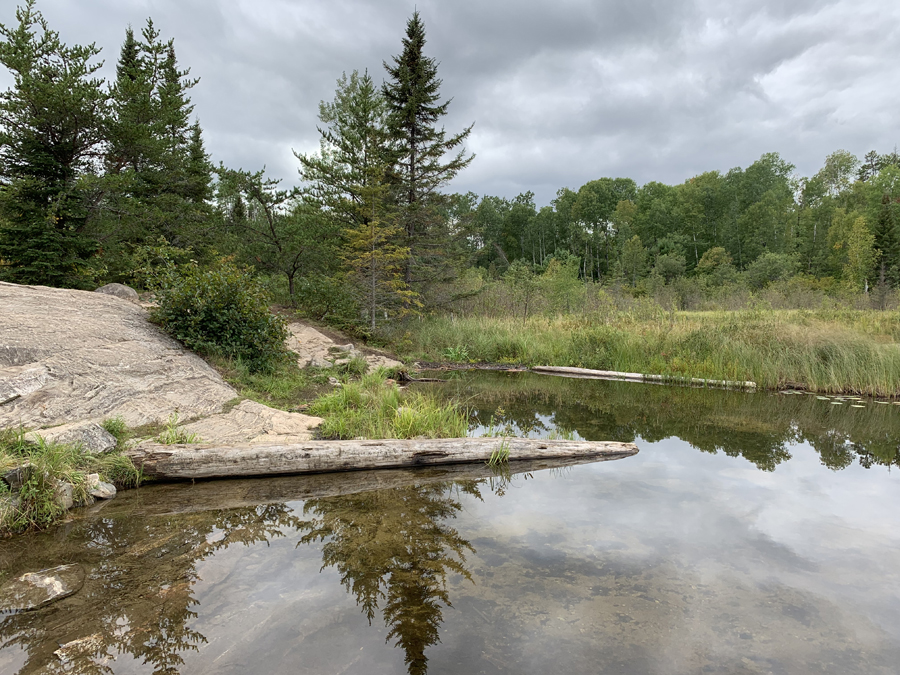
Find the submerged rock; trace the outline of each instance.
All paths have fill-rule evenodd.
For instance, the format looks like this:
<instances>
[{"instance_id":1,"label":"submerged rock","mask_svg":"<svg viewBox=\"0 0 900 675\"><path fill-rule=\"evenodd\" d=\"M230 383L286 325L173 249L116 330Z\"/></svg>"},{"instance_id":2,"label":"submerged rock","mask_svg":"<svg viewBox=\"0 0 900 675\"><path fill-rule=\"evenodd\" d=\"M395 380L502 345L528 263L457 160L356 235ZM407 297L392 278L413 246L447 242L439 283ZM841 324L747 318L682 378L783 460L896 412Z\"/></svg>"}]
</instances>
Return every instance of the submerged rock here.
<instances>
[{"instance_id":1,"label":"submerged rock","mask_svg":"<svg viewBox=\"0 0 900 675\"><path fill-rule=\"evenodd\" d=\"M74 640L61 645L58 649L53 652L64 666L69 666L82 659L90 659L91 665L104 666L111 660L110 656L105 654L97 660L97 653L101 650L104 645L104 636L99 633L95 633L86 637Z\"/></svg>"},{"instance_id":2,"label":"submerged rock","mask_svg":"<svg viewBox=\"0 0 900 675\"><path fill-rule=\"evenodd\" d=\"M85 571L80 565L70 564L24 574L0 588L0 613L35 610L78 592L83 585L85 578Z\"/></svg>"},{"instance_id":3,"label":"submerged rock","mask_svg":"<svg viewBox=\"0 0 900 675\"><path fill-rule=\"evenodd\" d=\"M24 437L26 441L37 444L42 437L45 442L72 445L80 445L83 450L93 455L103 454L114 450L117 444L117 438L95 422L88 421L62 425L47 429L43 429L26 433Z\"/></svg>"}]
</instances>

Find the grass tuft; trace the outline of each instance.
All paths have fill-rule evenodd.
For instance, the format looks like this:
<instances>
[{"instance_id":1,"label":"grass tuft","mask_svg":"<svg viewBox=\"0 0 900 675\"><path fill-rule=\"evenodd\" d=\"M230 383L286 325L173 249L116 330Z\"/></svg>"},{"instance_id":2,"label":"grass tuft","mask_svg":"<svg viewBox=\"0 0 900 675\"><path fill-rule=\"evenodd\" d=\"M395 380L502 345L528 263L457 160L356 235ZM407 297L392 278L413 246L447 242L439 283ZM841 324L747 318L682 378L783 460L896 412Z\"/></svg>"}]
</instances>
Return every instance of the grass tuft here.
<instances>
[{"instance_id":1,"label":"grass tuft","mask_svg":"<svg viewBox=\"0 0 900 675\"><path fill-rule=\"evenodd\" d=\"M454 402L441 402L420 392L409 392L401 390L394 382L388 380L384 371L380 370L364 376L357 382L348 382L317 400L310 406L310 414L322 417L324 421L320 428L320 435L327 439L378 438L395 438L406 439L419 437L438 438L465 437L468 426L466 413Z\"/></svg>"},{"instance_id":2,"label":"grass tuft","mask_svg":"<svg viewBox=\"0 0 900 675\"><path fill-rule=\"evenodd\" d=\"M0 430L0 470L4 475L16 468L23 468L25 479L20 489L14 494L4 480L0 481L0 535L47 527L55 522L64 512L57 495L61 482L73 485L73 499L76 505L89 503L87 475L97 473L102 481L110 482L121 488L138 486L143 476L128 458L116 452L97 455L88 454L78 445L47 443L42 439L36 444L25 442L23 430Z\"/></svg>"},{"instance_id":3,"label":"grass tuft","mask_svg":"<svg viewBox=\"0 0 900 675\"><path fill-rule=\"evenodd\" d=\"M164 429L157 437L158 442L165 445L198 443L202 441L199 436L195 434L187 432L184 428L178 425L178 413L173 413L169 416Z\"/></svg>"}]
</instances>

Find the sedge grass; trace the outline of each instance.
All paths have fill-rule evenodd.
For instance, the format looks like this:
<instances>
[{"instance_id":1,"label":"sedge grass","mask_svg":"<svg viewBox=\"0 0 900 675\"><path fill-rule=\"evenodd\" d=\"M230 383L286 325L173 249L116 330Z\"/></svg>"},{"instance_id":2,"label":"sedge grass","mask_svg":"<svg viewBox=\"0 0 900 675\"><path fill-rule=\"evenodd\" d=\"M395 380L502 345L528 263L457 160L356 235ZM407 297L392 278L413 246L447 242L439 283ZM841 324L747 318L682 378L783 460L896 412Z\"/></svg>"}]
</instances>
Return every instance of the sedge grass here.
<instances>
[{"instance_id":1,"label":"sedge grass","mask_svg":"<svg viewBox=\"0 0 900 675\"><path fill-rule=\"evenodd\" d=\"M379 438L411 439L416 437L439 438L465 437L467 430L467 414L454 402L441 402L423 393L404 391L386 377L382 370L364 376L358 381L345 383L340 387L316 400L310 407L310 413L321 417L325 420L319 428L320 435L327 439Z\"/></svg>"},{"instance_id":2,"label":"sedge grass","mask_svg":"<svg viewBox=\"0 0 900 675\"><path fill-rule=\"evenodd\" d=\"M142 480L142 474L127 457L116 452L94 455L86 452L78 445L48 443L40 439L38 443L25 442L23 430L5 430L0 433L0 474L18 467L27 467L23 484L17 493L11 493L6 483L0 480L3 489L0 495L0 535L47 527L57 521L64 511L57 498L60 482L73 485L73 499L76 505L89 502L88 474L99 474L100 480L112 483L120 488L138 486Z\"/></svg>"},{"instance_id":3,"label":"sedge grass","mask_svg":"<svg viewBox=\"0 0 900 675\"><path fill-rule=\"evenodd\" d=\"M900 397L900 314L893 312L837 310L826 311L752 310L729 312L669 312L645 313L613 312L603 315L518 318L488 317L447 318L433 317L412 324L404 337L409 358L437 360L448 350L464 346L472 360L484 362L568 366L682 377L751 381L768 390L792 385L823 393L850 392L875 396Z\"/></svg>"}]
</instances>

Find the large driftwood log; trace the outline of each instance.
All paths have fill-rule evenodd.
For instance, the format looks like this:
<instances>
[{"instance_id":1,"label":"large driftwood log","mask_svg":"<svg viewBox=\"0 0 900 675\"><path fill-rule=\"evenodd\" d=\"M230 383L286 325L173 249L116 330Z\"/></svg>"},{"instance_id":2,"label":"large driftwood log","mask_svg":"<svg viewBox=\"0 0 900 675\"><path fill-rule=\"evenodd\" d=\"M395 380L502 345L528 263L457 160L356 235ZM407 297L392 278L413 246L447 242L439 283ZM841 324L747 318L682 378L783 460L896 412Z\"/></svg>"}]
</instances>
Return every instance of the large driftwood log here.
<instances>
[{"instance_id":1,"label":"large driftwood log","mask_svg":"<svg viewBox=\"0 0 900 675\"><path fill-rule=\"evenodd\" d=\"M528 439L516 438L458 438L453 439L401 440L308 441L286 445L161 445L153 443L142 443L125 453L149 476L172 479L190 479L332 472L371 469L428 466L457 463L486 462L496 453L507 452L509 461L579 457L616 458L637 454L637 447L631 443Z\"/></svg>"},{"instance_id":2,"label":"large driftwood log","mask_svg":"<svg viewBox=\"0 0 900 675\"><path fill-rule=\"evenodd\" d=\"M115 500L103 501L81 512L88 516L101 511L106 516L122 513L133 515L167 515L255 507L260 505L332 497L373 491L460 481L478 481L488 479L511 482L518 476L545 470L561 470L580 465L619 459L614 457L571 458L513 461L502 467L490 467L483 463L442 465L420 468L409 468L268 477L242 480L164 483L121 492Z\"/></svg>"},{"instance_id":3,"label":"large driftwood log","mask_svg":"<svg viewBox=\"0 0 900 675\"><path fill-rule=\"evenodd\" d=\"M750 381L737 381L717 380L650 374L600 370L571 367L545 366L535 366L530 369L537 373L567 377L591 379L619 380L650 383L667 384L674 384L715 388L738 389L757 389L757 383Z\"/></svg>"}]
</instances>

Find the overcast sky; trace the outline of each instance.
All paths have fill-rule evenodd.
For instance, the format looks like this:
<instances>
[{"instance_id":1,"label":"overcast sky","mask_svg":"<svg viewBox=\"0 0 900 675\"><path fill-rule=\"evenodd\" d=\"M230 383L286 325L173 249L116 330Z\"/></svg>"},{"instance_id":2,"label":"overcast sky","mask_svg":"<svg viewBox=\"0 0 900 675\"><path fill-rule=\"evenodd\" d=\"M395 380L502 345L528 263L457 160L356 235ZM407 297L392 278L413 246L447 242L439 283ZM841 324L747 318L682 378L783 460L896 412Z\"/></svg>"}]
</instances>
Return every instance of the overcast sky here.
<instances>
[{"instance_id":1,"label":"overcast sky","mask_svg":"<svg viewBox=\"0 0 900 675\"><path fill-rule=\"evenodd\" d=\"M106 75L111 74L127 24L139 29L149 15L166 38L174 37L179 61L202 81L191 93L213 162L252 170L263 166L290 185L298 182L293 149L306 153L318 147L317 118L319 100L333 98L336 79L345 71L369 69L379 81L385 76L381 62L400 52L406 20L417 5L427 30L426 54L439 60L443 97L453 99L446 121L448 133L476 123L467 146L478 157L449 189L510 197L532 189L540 205L548 203L561 186L574 188L601 176L629 176L641 184L653 180L675 184L703 171L745 167L766 152L777 151L805 176L816 172L829 152L844 148L861 157L867 150L889 151L900 142L900 4L894 0L553 0L416 0L83 0L38 0L38 7L67 44L93 42L103 48ZM11 0L0 9L0 23L15 22Z\"/></svg>"}]
</instances>

